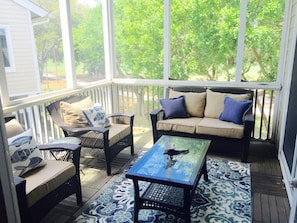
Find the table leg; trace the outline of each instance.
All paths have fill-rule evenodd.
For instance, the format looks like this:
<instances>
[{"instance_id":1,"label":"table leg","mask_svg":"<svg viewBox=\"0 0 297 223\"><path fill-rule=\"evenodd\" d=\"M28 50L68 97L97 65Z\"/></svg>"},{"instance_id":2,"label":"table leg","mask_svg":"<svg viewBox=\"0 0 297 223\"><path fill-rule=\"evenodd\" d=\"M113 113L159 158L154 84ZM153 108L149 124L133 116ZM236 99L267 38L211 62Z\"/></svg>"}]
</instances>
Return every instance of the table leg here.
<instances>
[{"instance_id":1,"label":"table leg","mask_svg":"<svg viewBox=\"0 0 297 223\"><path fill-rule=\"evenodd\" d=\"M204 163L202 169L202 171L204 178L205 181L208 181L208 176L206 163L206 159L205 158Z\"/></svg>"},{"instance_id":2,"label":"table leg","mask_svg":"<svg viewBox=\"0 0 297 223\"><path fill-rule=\"evenodd\" d=\"M140 206L140 202L139 189L139 185L137 180L133 180L134 188L134 222L137 223L138 221L138 217Z\"/></svg>"},{"instance_id":3,"label":"table leg","mask_svg":"<svg viewBox=\"0 0 297 223\"><path fill-rule=\"evenodd\" d=\"M191 201L190 190L188 189L184 189L184 210L185 222L189 223L191 222L190 209L191 205Z\"/></svg>"}]
</instances>

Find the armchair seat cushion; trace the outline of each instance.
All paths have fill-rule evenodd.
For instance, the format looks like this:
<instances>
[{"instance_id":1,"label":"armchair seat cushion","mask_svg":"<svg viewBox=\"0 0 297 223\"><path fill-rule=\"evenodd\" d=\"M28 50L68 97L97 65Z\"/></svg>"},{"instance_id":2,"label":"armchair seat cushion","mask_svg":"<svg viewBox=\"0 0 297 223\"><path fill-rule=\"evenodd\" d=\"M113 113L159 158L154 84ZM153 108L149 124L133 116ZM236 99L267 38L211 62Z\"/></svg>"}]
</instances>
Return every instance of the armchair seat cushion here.
<instances>
[{"instance_id":1,"label":"armchair seat cushion","mask_svg":"<svg viewBox=\"0 0 297 223\"><path fill-rule=\"evenodd\" d=\"M231 122L227 122L214 118L204 118L197 124L196 129L196 134L212 135L230 138L234 138L241 139L243 138L244 130L244 126L242 125L235 124Z\"/></svg>"},{"instance_id":2,"label":"armchair seat cushion","mask_svg":"<svg viewBox=\"0 0 297 223\"><path fill-rule=\"evenodd\" d=\"M47 165L38 169L32 171L28 173L23 176L26 180L26 184L27 204L29 208L33 205L43 197L44 197L48 194L53 191L61 185L65 183L65 182L76 174L76 170L74 164L70 162L62 161L51 160L47 160Z\"/></svg>"},{"instance_id":3,"label":"armchair seat cushion","mask_svg":"<svg viewBox=\"0 0 297 223\"><path fill-rule=\"evenodd\" d=\"M203 119L201 118L194 117L191 117L187 118L179 118L173 119L161 120L157 122L157 130L172 131L183 132L193 134L196 132L196 125Z\"/></svg>"},{"instance_id":4,"label":"armchair seat cushion","mask_svg":"<svg viewBox=\"0 0 297 223\"><path fill-rule=\"evenodd\" d=\"M109 147L120 141L121 141L121 139L129 135L131 131L130 130L130 125L120 124L112 124L109 128L108 126L109 132ZM103 148L103 141L102 134L97 132L91 131L81 135L80 138L82 141L82 145L86 147L97 148Z\"/></svg>"}]
</instances>

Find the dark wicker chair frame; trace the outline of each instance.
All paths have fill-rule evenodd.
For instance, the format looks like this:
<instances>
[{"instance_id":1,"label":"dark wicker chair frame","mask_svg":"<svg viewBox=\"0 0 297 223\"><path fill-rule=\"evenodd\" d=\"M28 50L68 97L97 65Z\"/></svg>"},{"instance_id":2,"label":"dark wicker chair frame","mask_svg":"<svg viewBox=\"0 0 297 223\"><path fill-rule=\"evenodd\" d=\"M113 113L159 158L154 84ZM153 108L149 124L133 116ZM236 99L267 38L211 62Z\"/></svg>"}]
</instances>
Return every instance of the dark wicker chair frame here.
<instances>
[{"instance_id":1,"label":"dark wicker chair frame","mask_svg":"<svg viewBox=\"0 0 297 223\"><path fill-rule=\"evenodd\" d=\"M106 169L107 175L111 175L111 163L116 156L120 152L124 149L130 146L131 150L131 155L135 154L134 153L133 130L134 115L132 114L121 113L117 113L109 115L113 122L113 123L117 123L121 124L125 123L130 125L130 133L127 137L122 138L116 143L111 146L109 144L109 128L92 127L76 128L67 125L64 122L60 112L60 101L64 101L70 103L77 102L87 97L82 95L76 96L71 96L67 98L61 99L48 105L47 109L51 117L55 124L61 128L65 136L65 137L70 136L74 136L79 138L81 135L90 131L98 132L98 140L103 140L102 147L91 147L95 149L102 149L104 150L106 165ZM82 139L82 147L85 147ZM90 147L90 145L85 146Z\"/></svg>"},{"instance_id":2,"label":"dark wicker chair frame","mask_svg":"<svg viewBox=\"0 0 297 223\"><path fill-rule=\"evenodd\" d=\"M20 214L21 222L26 223L34 223L40 222L45 216L53 208L60 202L72 194L76 194L76 201L78 205L82 202L82 198L79 163L80 163L80 156L81 146L73 144L64 144L50 144L38 145L38 148L42 151L60 151L66 151L74 164L76 169L75 175L57 188L42 198L29 208L27 207L26 188L26 179L21 177L14 177L14 183L15 181L17 195ZM6 122L12 119L9 117L4 119Z\"/></svg>"},{"instance_id":3,"label":"dark wicker chair frame","mask_svg":"<svg viewBox=\"0 0 297 223\"><path fill-rule=\"evenodd\" d=\"M159 120L163 119L164 113L162 109L157 109L153 110L150 114L152 126L153 136L154 143L163 135L168 135L188 137L206 139L210 139L212 142L210 147L211 149L222 148L222 146L225 148L237 146L239 145L241 149L241 162L247 162L249 153L249 149L251 134L254 128L255 118L251 108L245 115L244 118L244 135L242 139L229 138L210 135L196 134L182 133L184 132L169 131L157 130L156 126L158 121ZM241 94L250 93L250 100L253 100L254 92L250 90L245 89L233 88L208 88L215 92L219 92L237 94ZM171 87L166 89L166 97L168 97L169 89L172 89L176 91L185 92L199 92L197 93L205 92L207 88L194 86L188 87Z\"/></svg>"}]
</instances>

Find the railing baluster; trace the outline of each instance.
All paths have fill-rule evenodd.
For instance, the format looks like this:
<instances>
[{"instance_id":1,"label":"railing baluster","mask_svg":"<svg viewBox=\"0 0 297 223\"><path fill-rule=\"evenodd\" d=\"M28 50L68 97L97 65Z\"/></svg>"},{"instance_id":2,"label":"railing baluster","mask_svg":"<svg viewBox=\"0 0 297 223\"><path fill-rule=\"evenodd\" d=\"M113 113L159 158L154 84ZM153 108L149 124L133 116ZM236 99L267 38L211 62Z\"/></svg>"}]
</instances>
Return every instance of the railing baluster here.
<instances>
[{"instance_id":1,"label":"railing baluster","mask_svg":"<svg viewBox=\"0 0 297 223\"><path fill-rule=\"evenodd\" d=\"M144 84L142 80L137 83L138 79L135 83L112 83L112 82L90 86L82 89L73 90L60 95L56 95L52 97L42 98L42 94L37 100L22 100L22 102L12 108L3 108L4 113L5 115L12 114L18 119L25 128L32 128L38 140L42 143L47 142L60 137L64 137L62 131L53 123L46 110L46 105L52 102L71 95L73 94L88 95L92 98L93 101L99 103L105 108L107 113L118 112L128 112L136 114L136 117L134 126L138 126L151 128L149 113L153 110L161 107L158 99L164 98L164 83L160 84L152 83ZM272 118L274 109L274 97L276 90L266 89L255 89L253 109L255 121L255 127L252 133L252 137L256 139L271 139Z\"/></svg>"}]
</instances>

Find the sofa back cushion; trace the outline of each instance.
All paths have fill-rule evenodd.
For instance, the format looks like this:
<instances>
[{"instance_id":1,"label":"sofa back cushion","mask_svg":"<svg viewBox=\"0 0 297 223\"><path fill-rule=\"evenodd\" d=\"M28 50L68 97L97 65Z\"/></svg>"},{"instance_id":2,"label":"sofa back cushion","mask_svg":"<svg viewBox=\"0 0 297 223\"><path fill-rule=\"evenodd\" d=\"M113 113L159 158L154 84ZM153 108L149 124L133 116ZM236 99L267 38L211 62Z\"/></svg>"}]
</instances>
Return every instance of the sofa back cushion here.
<instances>
[{"instance_id":1,"label":"sofa back cushion","mask_svg":"<svg viewBox=\"0 0 297 223\"><path fill-rule=\"evenodd\" d=\"M199 93L191 92L181 92L170 89L169 94L169 98L175 98L183 95L185 98L185 104L186 110L189 115L193 117L198 117L200 118L204 116L204 111L206 100L206 92Z\"/></svg>"},{"instance_id":2,"label":"sofa back cushion","mask_svg":"<svg viewBox=\"0 0 297 223\"><path fill-rule=\"evenodd\" d=\"M235 94L216 92L212 91L208 89L207 88L206 95L206 104L204 112L204 116L207 118L214 118L218 119L224 108L224 103L225 97L229 97L233 99L238 101L243 100L247 100L251 97L250 96L249 94Z\"/></svg>"}]
</instances>

